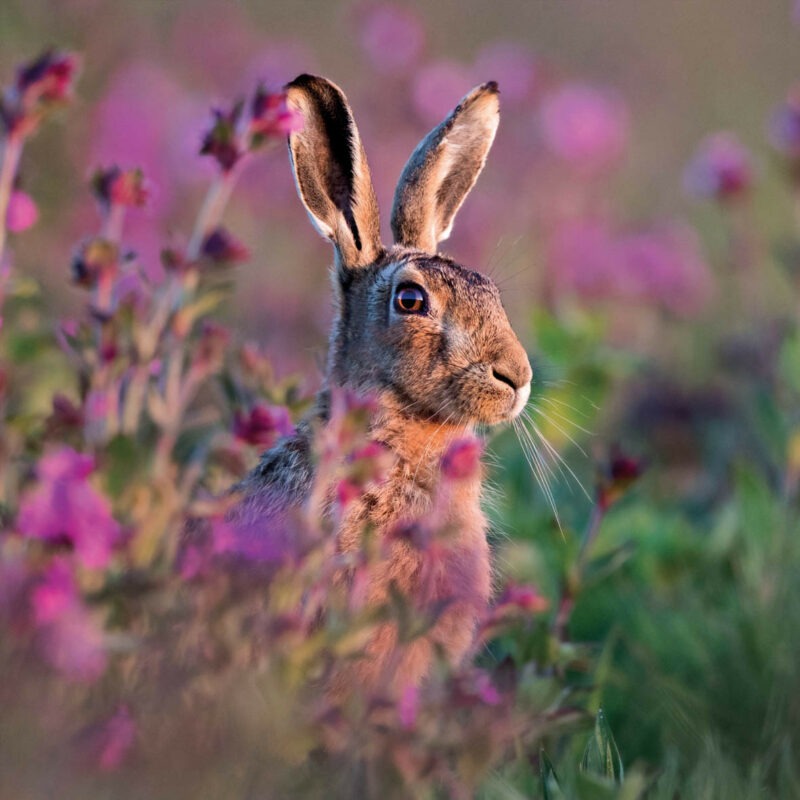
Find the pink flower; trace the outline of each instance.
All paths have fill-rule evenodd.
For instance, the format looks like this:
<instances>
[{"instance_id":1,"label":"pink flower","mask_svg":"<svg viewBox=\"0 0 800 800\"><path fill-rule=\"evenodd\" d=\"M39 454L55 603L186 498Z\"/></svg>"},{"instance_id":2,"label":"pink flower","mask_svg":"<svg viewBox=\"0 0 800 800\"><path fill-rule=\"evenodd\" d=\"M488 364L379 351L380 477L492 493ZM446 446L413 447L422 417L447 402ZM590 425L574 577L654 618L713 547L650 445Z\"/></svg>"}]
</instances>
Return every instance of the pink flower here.
<instances>
[{"instance_id":1,"label":"pink flower","mask_svg":"<svg viewBox=\"0 0 800 800\"><path fill-rule=\"evenodd\" d=\"M441 465L443 477L450 480L462 480L475 477L480 473L481 459L483 448L482 443L475 437L456 439L451 445L450 445L442 458Z\"/></svg>"},{"instance_id":2,"label":"pink flower","mask_svg":"<svg viewBox=\"0 0 800 800\"><path fill-rule=\"evenodd\" d=\"M115 714L107 720L100 731L99 752L97 759L97 763L101 770L112 771L122 765L135 743L137 732L137 726L127 706L119 706Z\"/></svg>"},{"instance_id":3,"label":"pink flower","mask_svg":"<svg viewBox=\"0 0 800 800\"><path fill-rule=\"evenodd\" d=\"M244 148L239 136L238 129L244 108L243 100L233 104L227 111L220 109L212 109L213 123L204 135L199 153L210 156L216 161L223 172L229 172L238 162L244 154Z\"/></svg>"},{"instance_id":4,"label":"pink flower","mask_svg":"<svg viewBox=\"0 0 800 800\"><path fill-rule=\"evenodd\" d=\"M603 171L617 163L625 152L629 136L629 113L623 101L615 92L578 83L572 83L559 88L544 99L541 109L541 128L545 144L553 154L579 171L592 174Z\"/></svg>"},{"instance_id":5,"label":"pink flower","mask_svg":"<svg viewBox=\"0 0 800 800\"><path fill-rule=\"evenodd\" d=\"M710 136L703 140L684 171L684 185L688 193L700 198L707 198L723 201L731 200L746 195L752 187L754 180L754 168L749 151L742 145L733 133L721 132Z\"/></svg>"},{"instance_id":6,"label":"pink flower","mask_svg":"<svg viewBox=\"0 0 800 800\"><path fill-rule=\"evenodd\" d=\"M496 603L495 611L511 612L517 610L527 613L539 613L549 608L549 602L547 598L540 594L536 588L532 586L516 584L510 584L505 590Z\"/></svg>"},{"instance_id":7,"label":"pink flower","mask_svg":"<svg viewBox=\"0 0 800 800\"><path fill-rule=\"evenodd\" d=\"M265 88L263 84L259 84L251 102L251 117L250 124L251 150L257 147L267 138L283 139L291 133L302 130L304 122L300 112L288 106L285 92L270 93Z\"/></svg>"},{"instance_id":8,"label":"pink flower","mask_svg":"<svg viewBox=\"0 0 800 800\"><path fill-rule=\"evenodd\" d=\"M415 727L420 705L419 690L417 686L410 684L404 688L397 706L398 717L402 727L408 730Z\"/></svg>"},{"instance_id":9,"label":"pink flower","mask_svg":"<svg viewBox=\"0 0 800 800\"><path fill-rule=\"evenodd\" d=\"M115 165L109 168L96 170L91 179L92 190L102 207L106 209L113 204L134 207L140 207L145 205L149 199L152 191L150 183L145 178L141 169L135 169L123 170Z\"/></svg>"},{"instance_id":10,"label":"pink flower","mask_svg":"<svg viewBox=\"0 0 800 800\"><path fill-rule=\"evenodd\" d=\"M13 233L18 233L26 230L34 225L38 219L38 209L34 201L30 195L25 192L18 190L14 190L11 194L7 208L6 221L7 229Z\"/></svg>"},{"instance_id":11,"label":"pink flower","mask_svg":"<svg viewBox=\"0 0 800 800\"><path fill-rule=\"evenodd\" d=\"M234 418L233 433L240 440L256 446L266 448L271 447L279 437L292 435L295 431L287 409L279 406L269 406L262 404L257 404L247 413L237 411Z\"/></svg>"},{"instance_id":12,"label":"pink flower","mask_svg":"<svg viewBox=\"0 0 800 800\"><path fill-rule=\"evenodd\" d=\"M209 232L203 242L201 250L202 254L216 264L232 264L248 260L250 256L249 250L224 227L220 226Z\"/></svg>"},{"instance_id":13,"label":"pink flower","mask_svg":"<svg viewBox=\"0 0 800 800\"><path fill-rule=\"evenodd\" d=\"M25 536L54 543L65 543L72 547L79 562L85 567L95 569L104 568L109 563L113 547L120 535L120 525L112 518L109 501L89 484L87 479L95 467L91 457L79 454L67 446L44 455L37 466L38 484L23 495L17 522L18 529Z\"/></svg>"},{"instance_id":14,"label":"pink flower","mask_svg":"<svg viewBox=\"0 0 800 800\"><path fill-rule=\"evenodd\" d=\"M425 34L423 26L417 13L410 8L391 3L382 3L367 10L362 17L360 42L373 67L380 73L400 75L413 69L417 64L425 42Z\"/></svg>"},{"instance_id":15,"label":"pink flower","mask_svg":"<svg viewBox=\"0 0 800 800\"><path fill-rule=\"evenodd\" d=\"M479 52L474 68L475 82L484 82L492 79L499 84L503 104L521 104L529 100L534 92L538 78L536 60L529 50L522 46L512 42L501 41L488 45Z\"/></svg>"},{"instance_id":16,"label":"pink flower","mask_svg":"<svg viewBox=\"0 0 800 800\"><path fill-rule=\"evenodd\" d=\"M412 97L414 109L422 122L428 125L439 123L444 117L464 95L471 85L470 74L464 66L456 62L442 59L425 66L417 72L412 89Z\"/></svg>"},{"instance_id":17,"label":"pink flower","mask_svg":"<svg viewBox=\"0 0 800 800\"><path fill-rule=\"evenodd\" d=\"M63 560L56 560L49 567L31 594L34 620L38 627L38 637L43 654L53 667L72 679L84 681L93 681L104 671L107 661L102 630L81 600L69 565Z\"/></svg>"}]
</instances>

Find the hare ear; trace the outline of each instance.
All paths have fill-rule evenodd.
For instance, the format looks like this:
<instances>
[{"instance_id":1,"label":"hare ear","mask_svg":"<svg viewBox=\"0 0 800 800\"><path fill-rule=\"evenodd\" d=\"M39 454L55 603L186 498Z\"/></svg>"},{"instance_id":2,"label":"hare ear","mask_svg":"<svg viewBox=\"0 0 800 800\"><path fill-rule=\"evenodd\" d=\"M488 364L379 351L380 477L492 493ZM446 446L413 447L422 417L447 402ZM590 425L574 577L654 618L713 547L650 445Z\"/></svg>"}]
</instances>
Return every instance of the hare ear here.
<instances>
[{"instance_id":1,"label":"hare ear","mask_svg":"<svg viewBox=\"0 0 800 800\"><path fill-rule=\"evenodd\" d=\"M349 105L341 89L327 79L303 74L285 87L289 104L303 115L304 129L289 135L289 150L298 193L318 231L333 242L337 255L337 264L346 269L362 267L374 263L382 250L378 207L365 154Z\"/></svg>"},{"instance_id":2,"label":"hare ear","mask_svg":"<svg viewBox=\"0 0 800 800\"><path fill-rule=\"evenodd\" d=\"M438 243L449 236L455 215L481 172L496 132L499 120L498 85L492 81L475 88L465 97L448 117L421 141L405 166L395 193L391 224L396 243L415 248L432 254L436 253Z\"/></svg>"}]
</instances>

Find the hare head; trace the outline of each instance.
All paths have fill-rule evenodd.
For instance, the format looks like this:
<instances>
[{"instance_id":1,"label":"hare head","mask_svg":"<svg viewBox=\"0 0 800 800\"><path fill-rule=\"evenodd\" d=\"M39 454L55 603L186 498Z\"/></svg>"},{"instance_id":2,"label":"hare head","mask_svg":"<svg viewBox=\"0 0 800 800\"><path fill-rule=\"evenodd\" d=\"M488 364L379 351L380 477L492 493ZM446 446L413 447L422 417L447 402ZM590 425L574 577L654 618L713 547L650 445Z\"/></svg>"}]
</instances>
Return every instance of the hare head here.
<instances>
[{"instance_id":1,"label":"hare head","mask_svg":"<svg viewBox=\"0 0 800 800\"><path fill-rule=\"evenodd\" d=\"M304 128L290 135L289 146L298 192L316 229L333 243L335 251L334 285L338 309L331 336L327 380L331 384L377 395L407 417L465 426L509 421L519 414L529 397L532 374L527 355L512 330L493 281L462 266L438 252L438 244L449 236L455 215L483 168L499 122L498 88L492 81L476 88L466 96L451 114L422 140L404 168L396 190L391 221L395 244L387 248L381 243L379 213L365 153L348 103L341 89L326 79L303 74L287 86L288 102L304 115Z\"/></svg>"}]
</instances>

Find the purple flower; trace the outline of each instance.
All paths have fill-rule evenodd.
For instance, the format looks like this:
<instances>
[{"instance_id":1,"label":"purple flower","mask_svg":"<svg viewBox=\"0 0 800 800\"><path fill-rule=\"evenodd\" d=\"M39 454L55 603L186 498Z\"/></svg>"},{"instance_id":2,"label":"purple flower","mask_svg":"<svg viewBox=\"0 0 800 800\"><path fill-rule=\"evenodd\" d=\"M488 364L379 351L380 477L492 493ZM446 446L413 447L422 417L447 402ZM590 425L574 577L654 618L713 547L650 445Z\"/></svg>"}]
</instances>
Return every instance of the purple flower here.
<instances>
[{"instance_id":1,"label":"purple flower","mask_svg":"<svg viewBox=\"0 0 800 800\"><path fill-rule=\"evenodd\" d=\"M267 406L263 404L257 404L247 413L237 411L234 417L233 431L235 436L242 441L259 447L268 448L281 436L291 436L295 431L287 409L279 406Z\"/></svg>"},{"instance_id":2,"label":"purple flower","mask_svg":"<svg viewBox=\"0 0 800 800\"><path fill-rule=\"evenodd\" d=\"M38 629L38 640L44 656L52 666L69 678L82 681L92 681L101 675L105 668L107 660L104 645L103 632L81 599L70 568L66 561L58 559L52 563L31 593L34 620Z\"/></svg>"},{"instance_id":3,"label":"purple flower","mask_svg":"<svg viewBox=\"0 0 800 800\"><path fill-rule=\"evenodd\" d=\"M238 127L244 110L244 102L240 100L233 105L227 112L217 108L212 110L214 120L210 129L204 134L200 150L200 155L208 155L215 159L222 170L227 173L235 166L244 154L238 131Z\"/></svg>"},{"instance_id":4,"label":"purple flower","mask_svg":"<svg viewBox=\"0 0 800 800\"><path fill-rule=\"evenodd\" d=\"M88 483L88 478L95 468L92 457L80 454L67 446L44 455L37 466L38 484L23 495L16 527L25 536L57 544L67 544L74 550L76 558L85 567L93 569L104 568L109 562L113 547L120 535L120 525L112 518L109 501Z\"/></svg>"},{"instance_id":5,"label":"purple flower","mask_svg":"<svg viewBox=\"0 0 800 800\"><path fill-rule=\"evenodd\" d=\"M579 83L572 83L563 86L550 94L544 99L541 108L541 127L544 143L553 154L579 171L591 174L604 171L618 162L624 153L628 142L630 125L628 109L616 92Z\"/></svg>"},{"instance_id":6,"label":"purple flower","mask_svg":"<svg viewBox=\"0 0 800 800\"><path fill-rule=\"evenodd\" d=\"M52 107L70 100L74 80L78 67L78 58L73 54L47 50L35 60L19 67L14 86L6 91L0 99L0 119L9 134L28 135L35 130L44 114Z\"/></svg>"},{"instance_id":7,"label":"purple flower","mask_svg":"<svg viewBox=\"0 0 800 800\"><path fill-rule=\"evenodd\" d=\"M370 8L362 15L360 42L373 67L380 73L397 75L401 75L411 70L418 63L425 41L425 31L418 15L412 8L390 3L383 3Z\"/></svg>"},{"instance_id":8,"label":"purple flower","mask_svg":"<svg viewBox=\"0 0 800 800\"><path fill-rule=\"evenodd\" d=\"M697 197L726 201L736 199L749 193L754 181L754 170L751 155L734 134L726 132L721 132L712 135L703 140L684 171L684 187L688 193Z\"/></svg>"},{"instance_id":9,"label":"purple flower","mask_svg":"<svg viewBox=\"0 0 800 800\"><path fill-rule=\"evenodd\" d=\"M107 210L112 204L134 207L140 207L145 205L151 196L152 188L145 178L141 169L123 170L115 165L109 168L96 170L91 179L90 184L93 192L101 207Z\"/></svg>"},{"instance_id":10,"label":"purple flower","mask_svg":"<svg viewBox=\"0 0 800 800\"><path fill-rule=\"evenodd\" d=\"M613 446L605 460L598 465L597 492L597 502L601 511L605 511L625 494L632 484L640 478L646 467L643 460L634 457L623 451L617 446Z\"/></svg>"},{"instance_id":11,"label":"purple flower","mask_svg":"<svg viewBox=\"0 0 800 800\"><path fill-rule=\"evenodd\" d=\"M20 190L14 190L10 197L6 215L6 225L9 232L16 233L23 232L34 225L37 222L39 214L36 204L30 195Z\"/></svg>"},{"instance_id":12,"label":"purple flower","mask_svg":"<svg viewBox=\"0 0 800 800\"><path fill-rule=\"evenodd\" d=\"M250 251L225 228L221 226L207 234L201 249L202 254L217 264L231 264L246 261L250 258Z\"/></svg>"},{"instance_id":13,"label":"purple flower","mask_svg":"<svg viewBox=\"0 0 800 800\"><path fill-rule=\"evenodd\" d=\"M71 262L72 281L82 287L90 289L95 287L100 280L113 278L117 273L119 266L119 250L116 244L103 238L98 237L84 242L80 245Z\"/></svg>"},{"instance_id":14,"label":"purple flower","mask_svg":"<svg viewBox=\"0 0 800 800\"><path fill-rule=\"evenodd\" d=\"M788 96L786 102L780 106L774 111L770 121L769 130L769 137L772 144L779 153L788 160L791 165L796 169L800 168L800 87L796 87Z\"/></svg>"},{"instance_id":15,"label":"purple flower","mask_svg":"<svg viewBox=\"0 0 800 800\"><path fill-rule=\"evenodd\" d=\"M441 463L442 473L445 478L451 480L462 480L479 476L481 466L481 456L483 449L482 443L475 437L457 439L451 444L443 455Z\"/></svg>"}]
</instances>

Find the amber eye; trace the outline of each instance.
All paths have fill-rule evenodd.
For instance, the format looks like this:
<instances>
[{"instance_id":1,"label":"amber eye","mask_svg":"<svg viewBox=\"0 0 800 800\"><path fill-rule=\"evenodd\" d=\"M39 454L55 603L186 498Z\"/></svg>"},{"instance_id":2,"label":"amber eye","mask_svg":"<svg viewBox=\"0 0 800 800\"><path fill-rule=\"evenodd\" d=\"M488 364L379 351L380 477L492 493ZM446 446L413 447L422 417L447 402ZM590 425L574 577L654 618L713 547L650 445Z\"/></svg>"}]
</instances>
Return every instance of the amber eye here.
<instances>
[{"instance_id":1,"label":"amber eye","mask_svg":"<svg viewBox=\"0 0 800 800\"><path fill-rule=\"evenodd\" d=\"M394 300L394 307L398 312L407 314L416 313L424 313L427 309L427 297L423 289L416 285L401 285L396 289Z\"/></svg>"}]
</instances>

